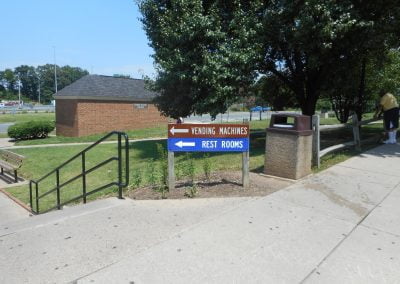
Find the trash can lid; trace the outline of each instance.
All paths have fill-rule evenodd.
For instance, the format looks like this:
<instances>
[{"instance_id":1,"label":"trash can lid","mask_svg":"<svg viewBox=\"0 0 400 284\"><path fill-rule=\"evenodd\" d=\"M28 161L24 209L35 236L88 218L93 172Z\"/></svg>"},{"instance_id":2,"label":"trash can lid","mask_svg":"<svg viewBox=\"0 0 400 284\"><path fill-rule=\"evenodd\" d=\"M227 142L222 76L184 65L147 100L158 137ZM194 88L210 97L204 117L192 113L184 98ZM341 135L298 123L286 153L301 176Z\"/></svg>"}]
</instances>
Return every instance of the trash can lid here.
<instances>
[{"instance_id":1,"label":"trash can lid","mask_svg":"<svg viewBox=\"0 0 400 284\"><path fill-rule=\"evenodd\" d=\"M293 134L302 135L311 135L312 133L311 121L311 117L306 115L287 113L280 113L278 114L272 114L269 128L267 129L270 131L275 131L293 132Z\"/></svg>"}]
</instances>

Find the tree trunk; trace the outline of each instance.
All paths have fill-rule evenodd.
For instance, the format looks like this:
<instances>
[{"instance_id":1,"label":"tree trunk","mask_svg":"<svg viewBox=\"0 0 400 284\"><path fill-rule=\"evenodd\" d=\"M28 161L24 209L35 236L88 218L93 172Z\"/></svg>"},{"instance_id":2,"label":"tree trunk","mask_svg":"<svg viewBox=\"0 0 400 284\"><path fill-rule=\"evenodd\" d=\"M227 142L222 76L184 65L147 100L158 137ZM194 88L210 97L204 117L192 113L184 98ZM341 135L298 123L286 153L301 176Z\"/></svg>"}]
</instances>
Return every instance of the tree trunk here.
<instances>
[{"instance_id":1,"label":"tree trunk","mask_svg":"<svg viewBox=\"0 0 400 284\"><path fill-rule=\"evenodd\" d=\"M317 87L314 82L307 82L307 87L305 93L305 97L302 104L301 103L302 114L305 115L311 116L315 114L316 105L319 95L317 91Z\"/></svg>"},{"instance_id":2,"label":"tree trunk","mask_svg":"<svg viewBox=\"0 0 400 284\"><path fill-rule=\"evenodd\" d=\"M366 70L366 58L363 58L362 62L360 78L360 83L359 87L357 100L356 102L355 111L357 115L359 121L363 120L362 119L363 110L365 101L365 90Z\"/></svg>"},{"instance_id":3,"label":"tree trunk","mask_svg":"<svg viewBox=\"0 0 400 284\"><path fill-rule=\"evenodd\" d=\"M305 102L305 104L301 106L302 114L305 115L311 116L315 114L316 105L318 98L318 97L315 93L311 96L307 96Z\"/></svg>"}]
</instances>

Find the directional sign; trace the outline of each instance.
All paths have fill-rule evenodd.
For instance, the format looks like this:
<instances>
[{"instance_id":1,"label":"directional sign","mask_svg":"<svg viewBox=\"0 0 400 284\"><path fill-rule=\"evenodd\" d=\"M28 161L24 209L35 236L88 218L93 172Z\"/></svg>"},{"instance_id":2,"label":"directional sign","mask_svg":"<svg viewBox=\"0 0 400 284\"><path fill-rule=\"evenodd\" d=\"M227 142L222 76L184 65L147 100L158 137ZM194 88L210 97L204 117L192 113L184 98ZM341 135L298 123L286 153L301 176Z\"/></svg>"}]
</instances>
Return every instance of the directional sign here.
<instances>
[{"instance_id":1,"label":"directional sign","mask_svg":"<svg viewBox=\"0 0 400 284\"><path fill-rule=\"evenodd\" d=\"M249 126L245 124L168 124L168 138L177 138L175 137L184 138L249 138Z\"/></svg>"},{"instance_id":2,"label":"directional sign","mask_svg":"<svg viewBox=\"0 0 400 284\"><path fill-rule=\"evenodd\" d=\"M168 151L177 152L244 152L249 151L249 138L168 138Z\"/></svg>"},{"instance_id":3,"label":"directional sign","mask_svg":"<svg viewBox=\"0 0 400 284\"><path fill-rule=\"evenodd\" d=\"M249 125L245 124L168 124L168 188L172 190L175 186L174 159L174 152L242 152L242 181L243 187L247 188L249 185L249 135L250 137Z\"/></svg>"}]
</instances>

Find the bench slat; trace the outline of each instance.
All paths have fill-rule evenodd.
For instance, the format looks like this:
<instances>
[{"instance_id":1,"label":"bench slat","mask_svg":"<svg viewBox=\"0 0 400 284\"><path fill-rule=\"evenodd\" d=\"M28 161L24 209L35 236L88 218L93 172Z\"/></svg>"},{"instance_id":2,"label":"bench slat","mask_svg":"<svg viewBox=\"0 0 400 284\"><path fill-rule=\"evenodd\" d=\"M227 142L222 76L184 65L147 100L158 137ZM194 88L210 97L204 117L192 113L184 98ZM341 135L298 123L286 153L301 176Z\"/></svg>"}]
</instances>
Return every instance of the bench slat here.
<instances>
[{"instance_id":1,"label":"bench slat","mask_svg":"<svg viewBox=\"0 0 400 284\"><path fill-rule=\"evenodd\" d=\"M23 156L17 154L10 151L4 150L0 150L0 160L1 174L4 174L3 170L9 171L13 171L14 173L14 180L16 184L18 182L17 169L21 167L22 166L22 162L24 158Z\"/></svg>"},{"instance_id":2,"label":"bench slat","mask_svg":"<svg viewBox=\"0 0 400 284\"><path fill-rule=\"evenodd\" d=\"M5 167L11 167L11 169L17 169L21 167L24 156L22 156L7 150L0 150L0 164L1 162L5 163Z\"/></svg>"}]
</instances>

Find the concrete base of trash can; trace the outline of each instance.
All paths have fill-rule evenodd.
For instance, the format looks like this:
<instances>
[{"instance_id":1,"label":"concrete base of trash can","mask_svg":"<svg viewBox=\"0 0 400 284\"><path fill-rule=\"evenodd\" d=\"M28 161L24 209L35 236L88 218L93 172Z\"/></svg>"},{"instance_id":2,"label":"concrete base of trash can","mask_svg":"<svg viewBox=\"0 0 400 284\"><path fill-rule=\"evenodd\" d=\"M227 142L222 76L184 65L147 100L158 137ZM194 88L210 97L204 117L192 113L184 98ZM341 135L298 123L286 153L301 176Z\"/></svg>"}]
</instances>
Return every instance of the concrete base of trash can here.
<instances>
[{"instance_id":1,"label":"concrete base of trash can","mask_svg":"<svg viewBox=\"0 0 400 284\"><path fill-rule=\"evenodd\" d=\"M269 131L267 129L266 144L266 148L264 170L264 174L293 179L299 179L310 174L311 174L312 141L312 135L304 136L293 133Z\"/></svg>"}]
</instances>

